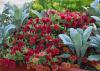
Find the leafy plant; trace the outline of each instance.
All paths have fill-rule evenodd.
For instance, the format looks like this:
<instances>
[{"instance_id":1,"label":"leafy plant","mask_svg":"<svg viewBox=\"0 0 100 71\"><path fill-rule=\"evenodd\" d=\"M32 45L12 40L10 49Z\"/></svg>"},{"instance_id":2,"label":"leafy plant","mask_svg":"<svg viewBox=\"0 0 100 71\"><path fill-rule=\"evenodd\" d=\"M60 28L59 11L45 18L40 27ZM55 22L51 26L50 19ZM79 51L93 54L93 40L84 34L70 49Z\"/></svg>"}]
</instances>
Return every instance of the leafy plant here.
<instances>
[{"instance_id":1,"label":"leafy plant","mask_svg":"<svg viewBox=\"0 0 100 71\"><path fill-rule=\"evenodd\" d=\"M22 7L24 8L19 8L15 5L11 5L8 3L9 4L5 4L5 6L4 10L1 15L0 17L0 21L3 25L6 19L8 21L12 24L19 25L20 25L24 23L25 25L25 22L29 16L29 9L30 5L28 4L26 4ZM6 23L7 25L7 22Z\"/></svg>"},{"instance_id":2,"label":"leafy plant","mask_svg":"<svg viewBox=\"0 0 100 71\"><path fill-rule=\"evenodd\" d=\"M100 52L100 35L98 34L95 35L97 36L92 36L90 37L91 41L90 41L92 46L95 47L98 52Z\"/></svg>"},{"instance_id":3,"label":"leafy plant","mask_svg":"<svg viewBox=\"0 0 100 71\"><path fill-rule=\"evenodd\" d=\"M70 36L69 36L65 34L60 34L59 37L60 38L62 39L64 44L68 45L72 50L75 55L76 52L76 54L80 59L79 60L79 64L81 62L81 58L84 57L84 56L86 52L88 47L89 47L90 43L88 40L92 31L92 26L88 27L84 32L83 30L79 28L77 29L71 28L70 31Z\"/></svg>"},{"instance_id":4,"label":"leafy plant","mask_svg":"<svg viewBox=\"0 0 100 71\"><path fill-rule=\"evenodd\" d=\"M84 7L84 8L89 15L96 20L96 23L97 27L100 27L100 9L98 5L100 5L99 0L95 0L94 2L93 0L93 4L92 2L90 7Z\"/></svg>"},{"instance_id":5,"label":"leafy plant","mask_svg":"<svg viewBox=\"0 0 100 71\"><path fill-rule=\"evenodd\" d=\"M10 31L16 28L16 26L12 24L9 24L5 26L3 24L0 28L0 44L2 44L4 39L5 38L13 31Z\"/></svg>"}]
</instances>

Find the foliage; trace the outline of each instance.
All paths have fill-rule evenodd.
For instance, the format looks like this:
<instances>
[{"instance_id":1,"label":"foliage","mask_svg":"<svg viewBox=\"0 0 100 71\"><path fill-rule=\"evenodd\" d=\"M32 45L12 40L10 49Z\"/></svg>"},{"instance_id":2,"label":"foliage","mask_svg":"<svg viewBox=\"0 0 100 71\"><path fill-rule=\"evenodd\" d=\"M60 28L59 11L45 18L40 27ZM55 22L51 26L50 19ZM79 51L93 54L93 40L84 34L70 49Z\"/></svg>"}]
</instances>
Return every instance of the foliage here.
<instances>
[{"instance_id":1,"label":"foliage","mask_svg":"<svg viewBox=\"0 0 100 71\"><path fill-rule=\"evenodd\" d=\"M0 24L5 24L3 23L7 24L11 23L9 24L14 24L18 26L19 25L25 23L25 21L29 16L29 4L26 4L22 7L24 8L19 8L15 5L11 5L8 3L9 4L5 4L5 6L4 10L1 15L0 18Z\"/></svg>"},{"instance_id":2,"label":"foliage","mask_svg":"<svg viewBox=\"0 0 100 71\"><path fill-rule=\"evenodd\" d=\"M82 6L89 6L89 4L94 0L83 0L85 1L81 0L35 0L33 3L32 9L35 10L40 11L44 10L53 9L60 11L63 11L65 9L69 9L73 11L74 9L74 11L77 10L79 11L82 10Z\"/></svg>"},{"instance_id":3,"label":"foliage","mask_svg":"<svg viewBox=\"0 0 100 71\"><path fill-rule=\"evenodd\" d=\"M90 37L91 41L90 41L92 46L95 47L98 52L100 52L100 35L98 34L95 35L97 36L92 36Z\"/></svg>"},{"instance_id":4,"label":"foliage","mask_svg":"<svg viewBox=\"0 0 100 71\"><path fill-rule=\"evenodd\" d=\"M60 34L59 37L60 38L63 40L64 44L69 45L69 46L72 50L75 55L75 52L77 56L81 58L84 57L85 53L86 55L87 48L88 48L90 44L88 40L92 31L92 27L91 26L89 27L84 31L81 29L75 29L71 28L70 31L70 38L69 36L64 34Z\"/></svg>"},{"instance_id":5,"label":"foliage","mask_svg":"<svg viewBox=\"0 0 100 71\"><path fill-rule=\"evenodd\" d=\"M99 24L100 20L100 8L97 6L100 5L99 2L99 0L95 0L95 2L94 0L92 4L91 2L91 7L86 7L88 8L84 7L87 13L98 22L96 22L97 27L100 27L100 22Z\"/></svg>"}]
</instances>

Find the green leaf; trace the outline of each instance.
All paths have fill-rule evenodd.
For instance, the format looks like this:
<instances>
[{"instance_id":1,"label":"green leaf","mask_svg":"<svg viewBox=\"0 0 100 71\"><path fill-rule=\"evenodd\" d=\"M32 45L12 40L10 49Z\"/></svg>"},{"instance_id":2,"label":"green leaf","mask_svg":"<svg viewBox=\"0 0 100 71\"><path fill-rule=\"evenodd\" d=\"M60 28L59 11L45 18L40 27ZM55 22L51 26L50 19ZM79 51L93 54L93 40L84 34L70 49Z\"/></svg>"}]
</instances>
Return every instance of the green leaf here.
<instances>
[{"instance_id":1,"label":"green leaf","mask_svg":"<svg viewBox=\"0 0 100 71\"><path fill-rule=\"evenodd\" d=\"M70 57L70 54L63 54L58 56L58 57L62 58L66 58Z\"/></svg>"},{"instance_id":2,"label":"green leaf","mask_svg":"<svg viewBox=\"0 0 100 71\"><path fill-rule=\"evenodd\" d=\"M63 43L67 45L72 45L73 44L71 38L68 36L64 34L59 34L58 37L63 40Z\"/></svg>"},{"instance_id":3,"label":"green leaf","mask_svg":"<svg viewBox=\"0 0 100 71\"><path fill-rule=\"evenodd\" d=\"M82 45L82 41L81 37L83 37L81 35L76 29L72 28L70 30L70 34L71 38L73 41L75 49L77 56L81 57L80 56Z\"/></svg>"},{"instance_id":4,"label":"green leaf","mask_svg":"<svg viewBox=\"0 0 100 71\"><path fill-rule=\"evenodd\" d=\"M6 37L7 33L8 35L11 29L15 29L17 27L15 25L11 24L7 25L4 29L5 32L4 33Z\"/></svg>"},{"instance_id":5,"label":"green leaf","mask_svg":"<svg viewBox=\"0 0 100 71\"><path fill-rule=\"evenodd\" d=\"M54 58L52 58L52 62L57 62L58 60L56 57Z\"/></svg>"},{"instance_id":6,"label":"green leaf","mask_svg":"<svg viewBox=\"0 0 100 71\"><path fill-rule=\"evenodd\" d=\"M89 57L88 55L88 60L91 61L99 61L100 59L100 55L90 55Z\"/></svg>"},{"instance_id":7,"label":"green leaf","mask_svg":"<svg viewBox=\"0 0 100 71\"><path fill-rule=\"evenodd\" d=\"M83 45L86 41L87 43L87 41L91 34L92 30L92 26L90 26L84 31L83 36Z\"/></svg>"},{"instance_id":8,"label":"green leaf","mask_svg":"<svg viewBox=\"0 0 100 71\"><path fill-rule=\"evenodd\" d=\"M41 19L42 17L42 16L39 12L35 10L31 10L31 12Z\"/></svg>"},{"instance_id":9,"label":"green leaf","mask_svg":"<svg viewBox=\"0 0 100 71\"><path fill-rule=\"evenodd\" d=\"M84 46L81 48L81 57L84 57L85 53L86 53L87 49L89 46L89 42L86 43L82 45Z\"/></svg>"}]
</instances>

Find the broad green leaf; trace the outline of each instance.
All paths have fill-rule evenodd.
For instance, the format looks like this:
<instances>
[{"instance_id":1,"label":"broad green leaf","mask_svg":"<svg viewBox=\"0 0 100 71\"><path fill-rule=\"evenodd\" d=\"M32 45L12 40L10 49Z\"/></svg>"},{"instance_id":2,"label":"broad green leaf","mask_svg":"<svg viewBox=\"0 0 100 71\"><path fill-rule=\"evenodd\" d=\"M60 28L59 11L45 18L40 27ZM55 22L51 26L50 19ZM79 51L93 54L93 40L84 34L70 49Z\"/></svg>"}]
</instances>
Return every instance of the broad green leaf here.
<instances>
[{"instance_id":1,"label":"broad green leaf","mask_svg":"<svg viewBox=\"0 0 100 71\"><path fill-rule=\"evenodd\" d=\"M31 10L33 14L34 14L41 19L42 17L42 16L39 12L35 10Z\"/></svg>"},{"instance_id":2,"label":"broad green leaf","mask_svg":"<svg viewBox=\"0 0 100 71\"><path fill-rule=\"evenodd\" d=\"M5 33L5 36L8 34L11 29L15 29L17 27L15 25L11 24L7 25L4 29Z\"/></svg>"},{"instance_id":3,"label":"broad green leaf","mask_svg":"<svg viewBox=\"0 0 100 71\"><path fill-rule=\"evenodd\" d=\"M57 57L63 58L67 58L70 57L70 54L62 54Z\"/></svg>"},{"instance_id":4,"label":"broad green leaf","mask_svg":"<svg viewBox=\"0 0 100 71\"><path fill-rule=\"evenodd\" d=\"M70 35L74 45L77 56L81 57L80 56L82 45L82 41L81 37L82 37L80 33L75 29L71 28L70 31Z\"/></svg>"},{"instance_id":5,"label":"broad green leaf","mask_svg":"<svg viewBox=\"0 0 100 71\"><path fill-rule=\"evenodd\" d=\"M63 43L67 45L73 45L72 41L70 37L64 34L59 34L58 37L63 40Z\"/></svg>"},{"instance_id":6,"label":"broad green leaf","mask_svg":"<svg viewBox=\"0 0 100 71\"><path fill-rule=\"evenodd\" d=\"M90 26L84 31L83 36L83 45L86 41L87 43L87 41L91 34L92 30L92 26Z\"/></svg>"},{"instance_id":7,"label":"broad green leaf","mask_svg":"<svg viewBox=\"0 0 100 71\"><path fill-rule=\"evenodd\" d=\"M89 57L88 55L88 60L91 61L99 61L100 59L100 55L90 55Z\"/></svg>"},{"instance_id":8,"label":"broad green leaf","mask_svg":"<svg viewBox=\"0 0 100 71\"><path fill-rule=\"evenodd\" d=\"M89 42L86 43L82 45L84 46L81 48L81 57L84 57L85 53L86 53L87 49L89 46Z\"/></svg>"}]
</instances>

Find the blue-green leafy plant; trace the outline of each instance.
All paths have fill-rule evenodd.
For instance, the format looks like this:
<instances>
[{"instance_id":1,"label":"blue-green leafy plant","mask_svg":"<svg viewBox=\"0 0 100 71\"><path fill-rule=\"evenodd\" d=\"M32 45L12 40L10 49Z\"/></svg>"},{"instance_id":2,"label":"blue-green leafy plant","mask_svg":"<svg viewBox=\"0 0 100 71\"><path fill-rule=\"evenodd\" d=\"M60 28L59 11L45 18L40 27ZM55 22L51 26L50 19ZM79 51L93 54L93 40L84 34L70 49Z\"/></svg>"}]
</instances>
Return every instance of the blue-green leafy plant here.
<instances>
[{"instance_id":1,"label":"blue-green leafy plant","mask_svg":"<svg viewBox=\"0 0 100 71\"><path fill-rule=\"evenodd\" d=\"M75 54L80 58L78 62L80 63L81 62L81 58L85 56L87 49L90 45L90 42L88 40L91 34L92 30L92 26L89 27L85 30L78 28L77 29L71 28L70 31L70 36L69 36L65 34L59 34L59 38L61 38L64 44L68 45L69 47L69 49L70 47L73 52Z\"/></svg>"}]
</instances>

